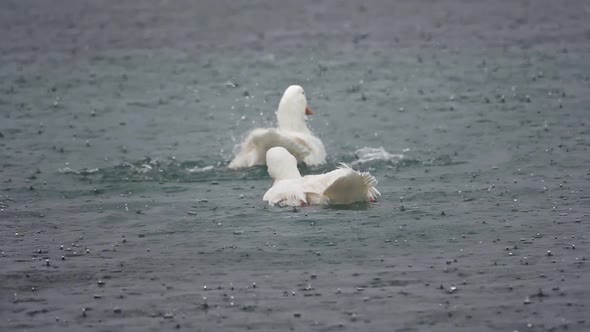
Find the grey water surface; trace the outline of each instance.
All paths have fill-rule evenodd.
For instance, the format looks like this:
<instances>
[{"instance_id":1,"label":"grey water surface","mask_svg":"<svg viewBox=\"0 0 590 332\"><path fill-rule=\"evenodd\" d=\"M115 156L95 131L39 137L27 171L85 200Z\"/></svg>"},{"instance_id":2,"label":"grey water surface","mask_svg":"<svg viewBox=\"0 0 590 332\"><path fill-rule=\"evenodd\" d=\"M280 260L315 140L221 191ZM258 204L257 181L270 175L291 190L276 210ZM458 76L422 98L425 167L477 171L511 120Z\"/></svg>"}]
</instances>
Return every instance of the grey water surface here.
<instances>
[{"instance_id":1,"label":"grey water surface","mask_svg":"<svg viewBox=\"0 0 590 332\"><path fill-rule=\"evenodd\" d=\"M589 331L590 131L590 7L586 1L292 1L77 1L1 1L0 6L0 331L285 331ZM260 200L271 181L264 167L236 171L225 168L234 147L249 129L274 124L274 111L284 89L291 84L302 84L316 114L309 123L328 148L328 165L301 169L306 174L328 171L344 160L376 176L382 196L377 203L335 207L274 208ZM360 148L379 148L404 157L367 161L357 159Z\"/></svg>"}]
</instances>

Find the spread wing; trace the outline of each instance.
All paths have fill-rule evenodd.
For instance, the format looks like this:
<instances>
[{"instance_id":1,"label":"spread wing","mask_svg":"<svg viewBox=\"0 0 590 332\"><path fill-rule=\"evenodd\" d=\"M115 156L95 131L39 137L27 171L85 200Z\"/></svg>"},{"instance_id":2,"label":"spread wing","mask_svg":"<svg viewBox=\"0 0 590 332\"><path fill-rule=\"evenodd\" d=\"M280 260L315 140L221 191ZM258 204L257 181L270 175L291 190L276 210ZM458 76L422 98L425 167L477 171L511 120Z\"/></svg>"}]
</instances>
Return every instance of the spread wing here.
<instances>
[{"instance_id":1,"label":"spread wing","mask_svg":"<svg viewBox=\"0 0 590 332\"><path fill-rule=\"evenodd\" d=\"M375 187L377 180L367 172L359 172L354 170L345 164L341 164L338 176L323 192L324 196L328 197L330 204L347 204L364 201L375 201L376 197L380 195L379 191Z\"/></svg>"}]
</instances>

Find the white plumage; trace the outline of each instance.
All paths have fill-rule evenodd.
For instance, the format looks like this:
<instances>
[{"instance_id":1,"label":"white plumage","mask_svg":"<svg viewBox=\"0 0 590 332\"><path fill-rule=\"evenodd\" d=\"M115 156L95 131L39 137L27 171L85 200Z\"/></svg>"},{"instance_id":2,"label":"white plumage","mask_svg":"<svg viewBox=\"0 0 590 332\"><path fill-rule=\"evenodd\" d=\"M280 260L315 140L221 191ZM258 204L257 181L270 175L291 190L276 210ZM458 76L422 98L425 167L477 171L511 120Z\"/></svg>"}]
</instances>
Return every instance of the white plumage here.
<instances>
[{"instance_id":1,"label":"white plumage","mask_svg":"<svg viewBox=\"0 0 590 332\"><path fill-rule=\"evenodd\" d=\"M294 84L286 89L280 101L277 112L278 128L259 128L252 130L240 144L237 153L228 166L229 168L234 169L249 167L256 165L264 165L266 160L266 153L270 148L278 146L286 148L299 162L303 162L308 165L317 165L325 163L326 153L325 148L321 140L310 131L306 123L306 115L312 115L313 113L308 106L303 88Z\"/></svg>"},{"instance_id":2,"label":"white plumage","mask_svg":"<svg viewBox=\"0 0 590 332\"><path fill-rule=\"evenodd\" d=\"M380 194L376 187L377 181L370 173L356 171L346 164L342 164L336 170L323 174L302 177L299 172L296 158L283 147L273 147L266 152L266 160L268 171L275 182L262 198L271 205L290 206L296 206L320 204L347 204L366 201L375 201Z\"/></svg>"}]
</instances>

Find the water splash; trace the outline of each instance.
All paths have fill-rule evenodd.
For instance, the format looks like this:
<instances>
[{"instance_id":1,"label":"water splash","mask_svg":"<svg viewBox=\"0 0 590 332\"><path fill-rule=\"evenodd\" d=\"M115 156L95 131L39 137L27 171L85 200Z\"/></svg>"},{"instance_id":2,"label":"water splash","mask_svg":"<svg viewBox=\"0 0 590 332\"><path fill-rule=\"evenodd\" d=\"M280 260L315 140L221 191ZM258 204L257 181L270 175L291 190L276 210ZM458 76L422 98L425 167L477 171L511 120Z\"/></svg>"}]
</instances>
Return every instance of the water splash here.
<instances>
[{"instance_id":1,"label":"water splash","mask_svg":"<svg viewBox=\"0 0 590 332\"><path fill-rule=\"evenodd\" d=\"M75 170L69 167L65 167L65 168L58 169L58 172L62 174L71 174L82 175L84 176L93 174L99 172L99 169L97 168L90 169L86 168L82 168L78 170Z\"/></svg>"},{"instance_id":2,"label":"water splash","mask_svg":"<svg viewBox=\"0 0 590 332\"><path fill-rule=\"evenodd\" d=\"M78 170L67 167L58 170L60 174L76 175L83 179L90 179L94 181L113 182L197 182L220 181L253 180L268 180L269 178L265 165L235 170L227 169L225 161L179 161L173 158L160 160L147 157L137 161L126 161L116 165L102 168L83 168ZM338 167L340 162L346 162L357 168L370 169L377 172L387 169L394 169L398 171L404 168L443 166L453 165L461 162L454 161L449 155L442 155L425 159L408 158L405 154L388 153L383 147L377 148L366 147L356 151L354 156L343 156L328 160L327 164L319 166L309 167L303 164L299 166L302 175L319 174L331 171Z\"/></svg>"},{"instance_id":3,"label":"water splash","mask_svg":"<svg viewBox=\"0 0 590 332\"><path fill-rule=\"evenodd\" d=\"M395 163L405 158L403 154L392 154L387 151L382 147L377 148L367 147L363 147L355 152L355 157L358 159L350 163L354 166L356 166L376 162L380 162Z\"/></svg>"},{"instance_id":4,"label":"water splash","mask_svg":"<svg viewBox=\"0 0 590 332\"><path fill-rule=\"evenodd\" d=\"M265 179L268 178L267 172L265 167L255 167L239 170L230 170L226 168L223 162L216 162L215 166L205 162L199 161L178 161L174 159L162 160L152 159L147 157L139 161L127 161L113 166L101 168L75 170L68 167L57 171L63 174L72 174L81 176L83 178L106 182L162 182L199 182Z\"/></svg>"}]
</instances>

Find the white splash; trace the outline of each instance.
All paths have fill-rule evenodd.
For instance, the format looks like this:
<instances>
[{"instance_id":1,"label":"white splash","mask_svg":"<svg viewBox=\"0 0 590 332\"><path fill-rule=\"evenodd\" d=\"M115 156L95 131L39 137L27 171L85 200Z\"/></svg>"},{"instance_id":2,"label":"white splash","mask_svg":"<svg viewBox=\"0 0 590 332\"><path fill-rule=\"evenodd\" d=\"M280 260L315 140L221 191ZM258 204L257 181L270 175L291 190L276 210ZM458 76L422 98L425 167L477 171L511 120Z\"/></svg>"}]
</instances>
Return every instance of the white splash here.
<instances>
[{"instance_id":1,"label":"white splash","mask_svg":"<svg viewBox=\"0 0 590 332\"><path fill-rule=\"evenodd\" d=\"M396 161L400 160L404 158L404 154L393 154L386 151L383 147L375 148L368 147L364 147L356 151L355 154L358 160L352 162L352 166L375 161ZM404 151L409 151L409 149L404 149Z\"/></svg>"},{"instance_id":2,"label":"white splash","mask_svg":"<svg viewBox=\"0 0 590 332\"><path fill-rule=\"evenodd\" d=\"M206 172L210 171L214 169L214 166L210 165L208 166L202 167L196 166L187 170L190 173L197 173Z\"/></svg>"},{"instance_id":3,"label":"white splash","mask_svg":"<svg viewBox=\"0 0 590 332\"><path fill-rule=\"evenodd\" d=\"M84 175L88 175L93 174L99 172L98 168L89 169L85 168L83 168L79 170L75 170L69 167L65 167L65 168L58 169L58 172L62 174L71 174Z\"/></svg>"}]
</instances>

